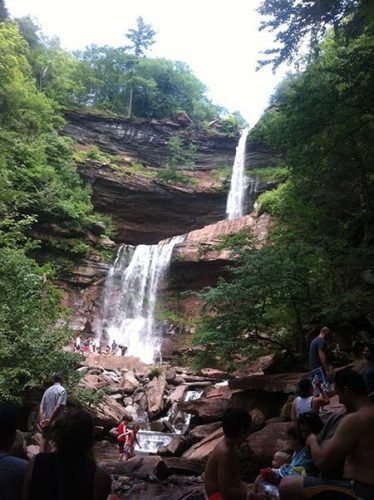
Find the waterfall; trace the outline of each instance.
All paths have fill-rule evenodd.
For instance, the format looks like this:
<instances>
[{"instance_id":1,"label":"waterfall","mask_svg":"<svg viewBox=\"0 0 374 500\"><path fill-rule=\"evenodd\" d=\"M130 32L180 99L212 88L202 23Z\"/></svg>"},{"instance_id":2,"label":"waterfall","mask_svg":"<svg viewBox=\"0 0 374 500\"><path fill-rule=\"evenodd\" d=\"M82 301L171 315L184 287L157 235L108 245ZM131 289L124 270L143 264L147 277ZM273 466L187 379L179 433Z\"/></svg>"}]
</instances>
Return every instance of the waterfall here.
<instances>
[{"instance_id":1,"label":"waterfall","mask_svg":"<svg viewBox=\"0 0 374 500\"><path fill-rule=\"evenodd\" d=\"M237 219L243 215L243 208L245 193L247 186L247 179L245 175L245 155L246 141L249 130L250 129L246 128L242 130L238 145L236 149L236 153L232 173L230 189L227 202L226 213L226 218L230 220Z\"/></svg>"},{"instance_id":2,"label":"waterfall","mask_svg":"<svg viewBox=\"0 0 374 500\"><path fill-rule=\"evenodd\" d=\"M174 246L183 241L184 236L178 236L157 245L140 245L134 248L126 245L121 246L114 263L109 272L104 287L104 294L101 312L101 332L100 336L101 344L111 345L114 339L117 344L127 347L126 354L138 357L144 362L151 363L160 350L160 333L155 317L155 311L158 288L168 268Z\"/></svg>"}]
</instances>

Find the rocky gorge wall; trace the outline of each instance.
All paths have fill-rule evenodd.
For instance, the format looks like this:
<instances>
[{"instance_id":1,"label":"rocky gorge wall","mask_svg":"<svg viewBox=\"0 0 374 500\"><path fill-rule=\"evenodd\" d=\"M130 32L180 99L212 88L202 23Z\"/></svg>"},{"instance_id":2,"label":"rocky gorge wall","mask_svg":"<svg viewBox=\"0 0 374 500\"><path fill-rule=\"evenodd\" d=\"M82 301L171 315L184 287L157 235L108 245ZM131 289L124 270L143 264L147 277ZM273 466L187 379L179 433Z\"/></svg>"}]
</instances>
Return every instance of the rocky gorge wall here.
<instances>
[{"instance_id":1,"label":"rocky gorge wall","mask_svg":"<svg viewBox=\"0 0 374 500\"><path fill-rule=\"evenodd\" d=\"M232 234L242 230L253 230L260 242L265 239L271 220L267 215L259 219L250 215L234 221L224 221L230 171L234 157L239 135L228 135L219 131L215 125L207 129L196 129L184 114L174 120L150 121L91 115L80 112L67 112L64 133L74 140L79 151L84 151L93 146L108 155L105 159L85 157L77 166L84 182L92 186L92 201L96 210L111 217L115 230L113 238L116 243L136 244L153 244L178 234L186 234L185 242L175 249L168 280L162 293L166 299L165 308L182 316L194 318L198 313L200 305L195 295L176 300L177 295L187 290L199 291L205 286L214 284L220 275L227 275L226 265L231 261L227 252L217 252L213 247L218 243L220 236ZM98 314L103 285L110 266L100 261L99 255L92 255L78 263L72 270L62 275L59 284L64 291L65 304L73 311L71 325L75 330L88 334L92 332ZM195 165L192 171L179 164L177 170L186 174L191 181L185 184L161 181L157 174L162 168L168 141L176 134L184 144L193 143L196 149ZM247 152L247 163L252 168L274 165L280 160L260 144L252 145ZM174 343L170 334L164 342L164 353L166 357L173 355ZM268 189L267 185L261 182L257 185L258 193ZM194 330L193 321L191 325L185 324L184 328L188 331ZM226 179L216 175L226 168Z\"/></svg>"}]
</instances>

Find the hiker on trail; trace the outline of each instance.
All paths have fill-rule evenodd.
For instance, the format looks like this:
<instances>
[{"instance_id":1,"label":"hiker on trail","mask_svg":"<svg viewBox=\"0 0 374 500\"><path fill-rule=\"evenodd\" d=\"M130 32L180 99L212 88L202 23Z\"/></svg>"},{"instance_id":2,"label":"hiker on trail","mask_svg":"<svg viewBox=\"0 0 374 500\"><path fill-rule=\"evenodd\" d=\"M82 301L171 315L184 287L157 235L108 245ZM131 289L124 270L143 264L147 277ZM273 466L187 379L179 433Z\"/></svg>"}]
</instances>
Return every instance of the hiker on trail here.
<instances>
[{"instance_id":1,"label":"hiker on trail","mask_svg":"<svg viewBox=\"0 0 374 500\"><path fill-rule=\"evenodd\" d=\"M129 415L129 416L125 415L120 423L117 428L117 440L119 448L119 460L122 460L124 453L124 446L126 442L126 437L127 427L130 422L132 422L133 418Z\"/></svg>"},{"instance_id":2,"label":"hiker on trail","mask_svg":"<svg viewBox=\"0 0 374 500\"><path fill-rule=\"evenodd\" d=\"M300 394L293 402L291 410L291 420L296 422L299 416L304 413L311 412L318 414L320 408L328 404L329 403L329 399L324 390L322 385L317 381L316 386L320 391L320 395L316 397L313 396L313 387L312 383L310 379L305 378L300 380L298 385L299 387Z\"/></svg>"},{"instance_id":3,"label":"hiker on trail","mask_svg":"<svg viewBox=\"0 0 374 500\"><path fill-rule=\"evenodd\" d=\"M365 343L363 349L363 355L366 361L365 365L361 372L361 374L364 380L366 388L368 392L369 398L374 402L374 344Z\"/></svg>"},{"instance_id":4,"label":"hiker on trail","mask_svg":"<svg viewBox=\"0 0 374 500\"><path fill-rule=\"evenodd\" d=\"M17 425L17 417L15 409L7 403L0 403L0 496L1 500L20 500L22 491L22 488L28 465L27 461L10 455L10 450L16 437Z\"/></svg>"},{"instance_id":5,"label":"hiker on trail","mask_svg":"<svg viewBox=\"0 0 374 500\"><path fill-rule=\"evenodd\" d=\"M75 351L80 352L81 348L81 335L78 335L75 340L75 344L74 349L75 347Z\"/></svg>"},{"instance_id":6,"label":"hiker on trail","mask_svg":"<svg viewBox=\"0 0 374 500\"><path fill-rule=\"evenodd\" d=\"M240 500L247 498L247 489L240 479L239 458L237 452L237 446L245 442L250 432L251 421L251 417L249 413L243 410L237 409L227 409L224 414L222 421L224 436L209 456L205 471L205 488L209 500L218 500L226 498L236 498Z\"/></svg>"},{"instance_id":7,"label":"hiker on trail","mask_svg":"<svg viewBox=\"0 0 374 500\"><path fill-rule=\"evenodd\" d=\"M336 373L335 381L336 391L340 401L347 408L348 414L339 421L334 435L322 447L315 433L310 435L307 440L314 463L323 474L326 469L330 469L343 460L346 460L347 469L346 480L335 480L316 477L288 477L283 479L280 485L281 499L289 500L307 497L321 493L340 499L351 498L370 500L374 499L374 405L368 397L364 381L360 374L351 369L347 368Z\"/></svg>"},{"instance_id":8,"label":"hiker on trail","mask_svg":"<svg viewBox=\"0 0 374 500\"><path fill-rule=\"evenodd\" d=\"M54 384L45 391L42 398L39 411L39 425L42 435L39 452L46 452L47 450L49 439L49 434L57 418L60 418L66 405L66 399L67 397L65 388L63 386L64 379L62 374L56 373L53 378Z\"/></svg>"},{"instance_id":9,"label":"hiker on trail","mask_svg":"<svg viewBox=\"0 0 374 500\"><path fill-rule=\"evenodd\" d=\"M51 432L51 436L56 446L56 451L52 453L39 453L30 462L24 486L23 500L106 500L111 491L111 480L109 475L96 465L92 452L94 441L94 427L91 415L87 412L73 408L67 411L63 418L57 420Z\"/></svg>"},{"instance_id":10,"label":"hiker on trail","mask_svg":"<svg viewBox=\"0 0 374 500\"><path fill-rule=\"evenodd\" d=\"M112 354L115 355L117 354L118 346L118 345L114 339L111 346Z\"/></svg>"},{"instance_id":11,"label":"hiker on trail","mask_svg":"<svg viewBox=\"0 0 374 500\"><path fill-rule=\"evenodd\" d=\"M327 349L328 343L331 338L332 334L331 330L326 326L321 328L319 335L315 338L312 341L309 348L309 359L313 386L315 391L315 395L318 396L320 392L317 387L318 383L322 386L325 392L329 391L328 373L327 354Z\"/></svg>"}]
</instances>

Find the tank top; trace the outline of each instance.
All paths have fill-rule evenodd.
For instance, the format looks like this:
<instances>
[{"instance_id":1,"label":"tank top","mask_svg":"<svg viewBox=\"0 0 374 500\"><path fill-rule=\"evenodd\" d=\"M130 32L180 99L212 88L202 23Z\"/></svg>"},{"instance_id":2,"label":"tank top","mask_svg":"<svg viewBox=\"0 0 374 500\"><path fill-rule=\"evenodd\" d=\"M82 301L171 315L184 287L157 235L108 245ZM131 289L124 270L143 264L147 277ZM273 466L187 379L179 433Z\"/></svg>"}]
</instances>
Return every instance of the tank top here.
<instances>
[{"instance_id":1,"label":"tank top","mask_svg":"<svg viewBox=\"0 0 374 500\"><path fill-rule=\"evenodd\" d=\"M61 460L57 453L41 453L36 455L33 467L30 489L29 500L92 500L93 496L96 465L94 461L84 457L72 457L67 460Z\"/></svg>"},{"instance_id":2,"label":"tank top","mask_svg":"<svg viewBox=\"0 0 374 500\"><path fill-rule=\"evenodd\" d=\"M303 413L310 412L312 411L312 404L313 396L310 396L306 398L301 398L303 397L299 396L296 399L295 409L296 411L296 415L297 417Z\"/></svg>"}]
</instances>

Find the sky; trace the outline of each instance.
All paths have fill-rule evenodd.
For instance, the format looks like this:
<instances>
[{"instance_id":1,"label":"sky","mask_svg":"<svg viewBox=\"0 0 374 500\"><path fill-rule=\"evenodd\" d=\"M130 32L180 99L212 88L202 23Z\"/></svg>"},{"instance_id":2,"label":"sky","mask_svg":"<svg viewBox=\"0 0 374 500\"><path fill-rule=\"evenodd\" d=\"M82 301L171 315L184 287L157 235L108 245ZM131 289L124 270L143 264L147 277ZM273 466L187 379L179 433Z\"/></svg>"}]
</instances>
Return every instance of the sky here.
<instances>
[{"instance_id":1,"label":"sky","mask_svg":"<svg viewBox=\"0 0 374 500\"><path fill-rule=\"evenodd\" d=\"M208 96L216 103L232 111L239 110L251 126L255 124L268 104L269 97L288 69L281 66L274 75L268 66L256 72L256 62L261 56L261 52L273 46L273 35L258 31L260 16L255 12L260 0L58 0L4 0L11 17L19 17L29 15L37 20L44 33L49 36L58 36L64 49L71 50L82 49L89 44L119 46L128 44L125 34L129 28L136 28L136 18L141 15L147 24L151 24L156 33L156 42L147 54L151 57L163 57L188 63L196 76L208 87Z\"/></svg>"}]
</instances>

